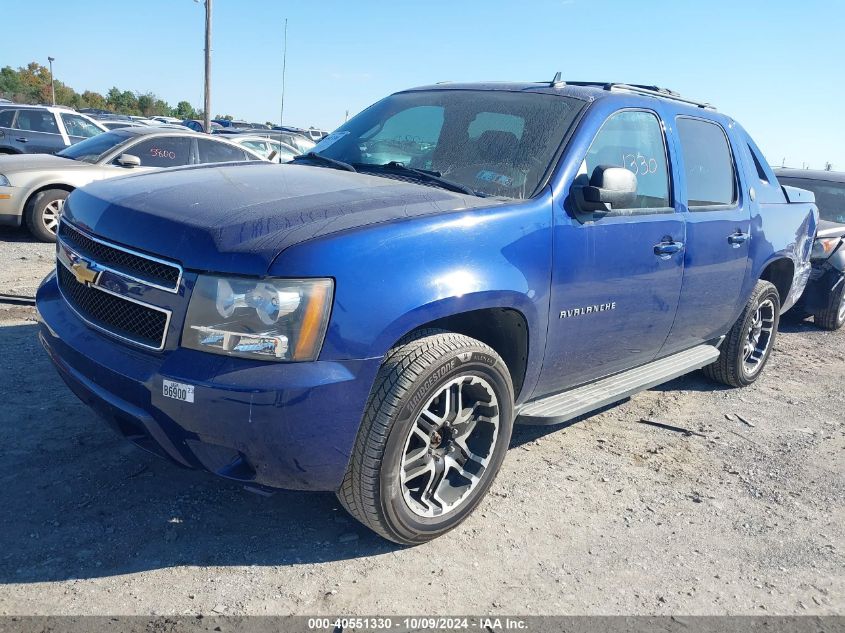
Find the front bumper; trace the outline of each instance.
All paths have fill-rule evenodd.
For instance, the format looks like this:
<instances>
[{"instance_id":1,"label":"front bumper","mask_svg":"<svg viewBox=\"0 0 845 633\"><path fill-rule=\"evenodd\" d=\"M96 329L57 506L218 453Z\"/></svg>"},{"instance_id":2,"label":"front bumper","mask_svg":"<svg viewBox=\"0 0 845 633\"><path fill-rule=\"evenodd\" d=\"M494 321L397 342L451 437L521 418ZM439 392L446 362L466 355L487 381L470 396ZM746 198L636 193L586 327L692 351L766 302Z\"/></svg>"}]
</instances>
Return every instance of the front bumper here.
<instances>
[{"instance_id":1,"label":"front bumper","mask_svg":"<svg viewBox=\"0 0 845 633\"><path fill-rule=\"evenodd\" d=\"M20 226L22 222L23 208L25 201L25 193L24 188L8 186L0 186L0 226Z\"/></svg>"},{"instance_id":2,"label":"front bumper","mask_svg":"<svg viewBox=\"0 0 845 633\"><path fill-rule=\"evenodd\" d=\"M841 284L845 283L845 273L826 260L821 262L814 261L809 281L799 302L799 306L803 311L814 314L827 309L831 293L835 291Z\"/></svg>"},{"instance_id":3,"label":"front bumper","mask_svg":"<svg viewBox=\"0 0 845 633\"><path fill-rule=\"evenodd\" d=\"M233 358L180 348L163 352L147 352L132 348L86 326L63 302L54 275L43 283L37 294L41 341L57 369L72 391L127 439L182 466L203 469L237 481L272 488L336 490L342 481L371 387L381 359L287 363L273 363ZM182 402L162 395L163 379L194 385L194 403Z\"/></svg>"}]
</instances>

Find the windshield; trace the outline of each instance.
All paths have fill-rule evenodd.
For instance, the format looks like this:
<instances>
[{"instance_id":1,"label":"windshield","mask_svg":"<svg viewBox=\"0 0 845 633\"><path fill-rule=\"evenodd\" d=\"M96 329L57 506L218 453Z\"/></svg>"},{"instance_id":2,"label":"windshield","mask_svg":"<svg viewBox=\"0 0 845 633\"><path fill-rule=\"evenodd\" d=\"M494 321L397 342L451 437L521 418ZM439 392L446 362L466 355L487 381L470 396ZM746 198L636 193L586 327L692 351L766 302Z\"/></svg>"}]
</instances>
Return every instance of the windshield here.
<instances>
[{"instance_id":1,"label":"windshield","mask_svg":"<svg viewBox=\"0 0 845 633\"><path fill-rule=\"evenodd\" d=\"M68 147L56 154L62 157L90 163L95 163L104 154L116 146L126 141L128 137L125 133L115 132L107 132L87 139Z\"/></svg>"},{"instance_id":2,"label":"windshield","mask_svg":"<svg viewBox=\"0 0 845 633\"><path fill-rule=\"evenodd\" d=\"M413 178L406 170L379 170L393 162L408 168L434 172L443 178L480 194L520 199L532 196L546 173L581 105L581 101L549 94L487 90L430 90L395 94L370 107L318 143L312 151L322 156L353 165L359 171L373 171L390 177ZM422 184L437 184L420 178Z\"/></svg>"},{"instance_id":3,"label":"windshield","mask_svg":"<svg viewBox=\"0 0 845 633\"><path fill-rule=\"evenodd\" d=\"M839 223L845 224L845 183L811 179L779 176L778 180L782 184L808 190L814 193L817 207L821 219Z\"/></svg>"}]
</instances>

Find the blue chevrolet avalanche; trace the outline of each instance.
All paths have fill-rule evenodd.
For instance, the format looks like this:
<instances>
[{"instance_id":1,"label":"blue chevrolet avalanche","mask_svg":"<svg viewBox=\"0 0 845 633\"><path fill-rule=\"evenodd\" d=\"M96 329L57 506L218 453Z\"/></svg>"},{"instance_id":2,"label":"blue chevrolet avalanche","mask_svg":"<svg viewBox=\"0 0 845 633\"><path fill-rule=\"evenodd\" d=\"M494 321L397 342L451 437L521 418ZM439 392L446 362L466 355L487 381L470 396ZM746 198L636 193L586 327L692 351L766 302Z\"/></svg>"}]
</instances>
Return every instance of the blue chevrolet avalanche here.
<instances>
[{"instance_id":1,"label":"blue chevrolet avalanche","mask_svg":"<svg viewBox=\"0 0 845 633\"><path fill-rule=\"evenodd\" d=\"M365 110L289 165L254 163L191 167L94 183L70 194L58 232L57 267L37 291L41 340L64 381L79 398L134 444L188 467L200 468L254 487L334 491L350 514L389 540L409 544L425 542L458 525L481 502L503 461L514 423L558 424L699 368L713 380L739 388L758 379L775 342L780 314L791 307L807 282L818 214L810 192L781 186L756 145L738 123L709 106L652 86L554 81L545 83L437 85L397 92Z\"/></svg>"}]
</instances>

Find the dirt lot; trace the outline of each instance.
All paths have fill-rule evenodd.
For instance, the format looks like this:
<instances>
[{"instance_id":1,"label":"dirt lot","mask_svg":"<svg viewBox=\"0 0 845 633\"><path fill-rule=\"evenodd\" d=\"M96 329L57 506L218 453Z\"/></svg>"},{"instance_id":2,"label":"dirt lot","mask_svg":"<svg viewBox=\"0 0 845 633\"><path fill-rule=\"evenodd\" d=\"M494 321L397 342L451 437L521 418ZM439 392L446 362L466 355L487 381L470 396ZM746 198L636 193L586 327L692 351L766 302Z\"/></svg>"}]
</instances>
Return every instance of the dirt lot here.
<instances>
[{"instance_id":1,"label":"dirt lot","mask_svg":"<svg viewBox=\"0 0 845 633\"><path fill-rule=\"evenodd\" d=\"M349 518L331 494L280 493L267 499L205 474L176 468L118 439L70 394L51 367L37 341L31 308L0 309L0 381L3 403L0 422L0 614L433 614L437 613L582 614L841 614L845 613L845 333L827 334L808 324L783 326L772 361L756 386L743 390L720 389L696 373L640 395L625 403L578 422L554 429L518 428L500 476L480 509L456 531L428 545L406 549L384 542ZM0 293L25 293L49 270L52 246L29 243L21 232L0 232ZM690 430L684 433L639 423L645 418Z\"/></svg>"}]
</instances>

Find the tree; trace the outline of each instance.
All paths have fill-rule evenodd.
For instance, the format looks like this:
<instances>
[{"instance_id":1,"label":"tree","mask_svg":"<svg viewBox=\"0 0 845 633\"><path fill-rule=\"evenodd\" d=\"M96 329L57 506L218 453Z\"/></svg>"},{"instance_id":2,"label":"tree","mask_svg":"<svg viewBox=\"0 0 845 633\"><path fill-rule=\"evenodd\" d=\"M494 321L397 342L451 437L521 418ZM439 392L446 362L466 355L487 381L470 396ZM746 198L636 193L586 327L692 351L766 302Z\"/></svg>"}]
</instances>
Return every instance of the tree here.
<instances>
[{"instance_id":1,"label":"tree","mask_svg":"<svg viewBox=\"0 0 845 633\"><path fill-rule=\"evenodd\" d=\"M112 87L105 96L97 92L86 90L80 94L59 80L53 77L57 104L70 106L77 109L88 108L107 110L121 114L150 116L163 115L171 115L186 118L202 118L202 113L194 109L188 101L180 101L175 109L152 92L139 93ZM15 69L10 66L0 67L0 96L18 103L50 103L52 97L51 90L51 78L49 68L32 61L27 66Z\"/></svg>"},{"instance_id":2,"label":"tree","mask_svg":"<svg viewBox=\"0 0 845 633\"><path fill-rule=\"evenodd\" d=\"M190 103L186 101L180 101L172 113L173 116L185 119L197 119L198 117L196 111Z\"/></svg>"}]
</instances>

